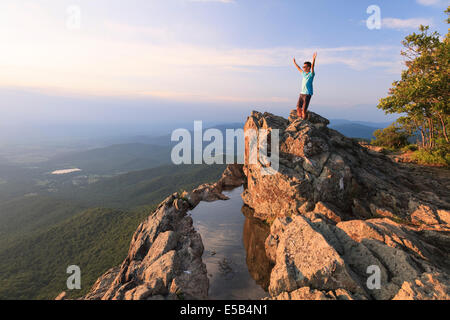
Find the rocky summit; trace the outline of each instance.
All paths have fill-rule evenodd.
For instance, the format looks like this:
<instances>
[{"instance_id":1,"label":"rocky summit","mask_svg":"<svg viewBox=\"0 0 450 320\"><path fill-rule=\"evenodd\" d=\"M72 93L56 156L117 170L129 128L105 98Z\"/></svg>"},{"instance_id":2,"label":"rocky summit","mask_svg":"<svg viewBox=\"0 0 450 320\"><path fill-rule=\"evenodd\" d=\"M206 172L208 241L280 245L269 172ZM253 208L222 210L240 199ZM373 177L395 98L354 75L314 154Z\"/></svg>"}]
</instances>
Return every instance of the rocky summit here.
<instances>
[{"instance_id":1,"label":"rocky summit","mask_svg":"<svg viewBox=\"0 0 450 320\"><path fill-rule=\"evenodd\" d=\"M450 239L450 177L447 170L441 171L439 176L424 174L419 167L410 167L397 164L382 154L368 150L355 141L327 127L330 121L311 112L308 120L299 119L293 110L290 117L286 119L267 113L252 112L245 125L245 130L266 129L269 133L274 129L279 129L279 171L272 175L261 175L263 163L245 164L243 170L247 178L247 186L243 194L244 203L255 210L255 216L271 224L271 233L265 243L267 255L275 265L270 276L269 293L273 299L450 299L449 259ZM379 276L379 283L372 284L374 269Z\"/></svg>"},{"instance_id":2,"label":"rocky summit","mask_svg":"<svg viewBox=\"0 0 450 320\"><path fill-rule=\"evenodd\" d=\"M450 299L450 175L447 169L434 169L395 163L383 154L368 149L328 127L329 120L311 112L307 120L298 119L294 110L288 120L268 113L253 112L246 122L244 130L254 130L268 134L269 150L273 150L271 135L274 129L279 129L279 170L272 175L263 175L261 168L268 165L260 162L250 163L247 144L245 165L230 165L217 183L203 185L192 191L169 196L138 228L133 236L127 258L121 265L108 271L98 279L85 299L206 299L208 295L208 280L206 267L202 261L203 243L188 212L202 201L226 200L222 190L244 185L243 200L254 217L270 225L270 233L265 240L265 253L273 265L267 272L269 299L294 299L315 300L340 299Z\"/></svg>"}]
</instances>

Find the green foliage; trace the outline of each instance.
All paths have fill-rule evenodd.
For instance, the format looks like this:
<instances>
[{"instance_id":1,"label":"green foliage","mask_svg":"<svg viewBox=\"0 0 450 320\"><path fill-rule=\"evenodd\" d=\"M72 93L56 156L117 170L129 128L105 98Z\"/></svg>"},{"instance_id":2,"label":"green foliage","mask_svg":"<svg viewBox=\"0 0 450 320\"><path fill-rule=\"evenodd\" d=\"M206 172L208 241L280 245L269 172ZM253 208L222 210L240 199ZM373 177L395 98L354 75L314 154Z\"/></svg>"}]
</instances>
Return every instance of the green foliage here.
<instances>
[{"instance_id":1,"label":"green foliage","mask_svg":"<svg viewBox=\"0 0 450 320\"><path fill-rule=\"evenodd\" d=\"M182 165L178 166L172 165L166 165L155 168L139 171L135 171L109 178L103 179L84 188L76 188L72 186L62 189L55 196L62 199L73 200L86 206L91 207L110 207L123 209L127 209L152 203L156 200L160 200L181 189L191 189L198 186L200 182L216 181L227 166L223 165Z\"/></svg>"},{"instance_id":2,"label":"green foliage","mask_svg":"<svg viewBox=\"0 0 450 320\"><path fill-rule=\"evenodd\" d=\"M439 148L435 148L431 150L422 149L417 151L413 154L413 159L420 164L430 164L446 166L450 166L450 148L446 145Z\"/></svg>"},{"instance_id":3,"label":"green foliage","mask_svg":"<svg viewBox=\"0 0 450 320\"><path fill-rule=\"evenodd\" d=\"M62 200L36 194L32 194L7 200L0 201L0 248L4 247L9 243L13 243L17 238L35 230L45 228L50 225L60 222L78 213L87 208L76 204L71 201Z\"/></svg>"},{"instance_id":4,"label":"green foliage","mask_svg":"<svg viewBox=\"0 0 450 320\"><path fill-rule=\"evenodd\" d=\"M375 139L371 143L376 146L385 147L387 148L398 149L408 145L408 140L409 136L407 132L403 128L396 126L394 124L382 130L380 129L374 132Z\"/></svg>"},{"instance_id":5,"label":"green foliage","mask_svg":"<svg viewBox=\"0 0 450 320\"><path fill-rule=\"evenodd\" d=\"M417 145L413 144L409 144L411 145L408 145L402 148L401 150L404 152L408 152L417 151L418 149Z\"/></svg>"},{"instance_id":6,"label":"green foliage","mask_svg":"<svg viewBox=\"0 0 450 320\"><path fill-rule=\"evenodd\" d=\"M35 232L23 238L7 249L0 252L0 268L2 272L0 276L0 299L52 299L60 292L66 290L65 286L67 277L66 268L70 265L77 265L81 267L82 291L72 291L71 297L75 297L86 293L98 276L113 266L120 264L126 255L132 233L140 222L149 213L137 212L128 212L111 209L89 209L43 232Z\"/></svg>"},{"instance_id":7,"label":"green foliage","mask_svg":"<svg viewBox=\"0 0 450 320\"><path fill-rule=\"evenodd\" d=\"M388 114L396 113L404 115L398 121L405 131L413 135L418 135L419 144L420 148L425 149L431 154L442 147L438 145L438 140L443 140L448 146L449 142L447 129L450 124L450 110L449 106L450 96L450 33L442 40L437 32L429 33L429 26L421 26L418 33L414 33L406 37L403 43L405 48L402 54L406 59L407 70L402 72L401 80L394 82L388 96L380 100L378 107ZM445 12L449 15L450 9Z\"/></svg>"}]
</instances>

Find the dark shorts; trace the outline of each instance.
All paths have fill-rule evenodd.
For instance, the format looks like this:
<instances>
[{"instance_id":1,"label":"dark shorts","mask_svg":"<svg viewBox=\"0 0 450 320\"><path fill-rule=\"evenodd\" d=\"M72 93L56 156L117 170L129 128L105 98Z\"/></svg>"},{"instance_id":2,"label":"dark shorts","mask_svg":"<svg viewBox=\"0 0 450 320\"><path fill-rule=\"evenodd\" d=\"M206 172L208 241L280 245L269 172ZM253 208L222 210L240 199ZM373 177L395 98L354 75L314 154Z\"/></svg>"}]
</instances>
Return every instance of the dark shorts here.
<instances>
[{"instance_id":1,"label":"dark shorts","mask_svg":"<svg viewBox=\"0 0 450 320\"><path fill-rule=\"evenodd\" d=\"M303 109L308 110L308 109L312 95L300 94L299 99L297 105L297 109Z\"/></svg>"}]
</instances>

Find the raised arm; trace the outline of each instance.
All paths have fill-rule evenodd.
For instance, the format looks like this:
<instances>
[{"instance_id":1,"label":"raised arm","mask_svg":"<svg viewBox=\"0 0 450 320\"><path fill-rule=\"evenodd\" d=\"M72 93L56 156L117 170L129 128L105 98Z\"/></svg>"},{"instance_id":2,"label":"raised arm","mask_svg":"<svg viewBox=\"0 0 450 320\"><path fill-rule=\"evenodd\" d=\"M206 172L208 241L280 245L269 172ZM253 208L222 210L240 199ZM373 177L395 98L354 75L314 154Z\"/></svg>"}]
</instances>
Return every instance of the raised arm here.
<instances>
[{"instance_id":1,"label":"raised arm","mask_svg":"<svg viewBox=\"0 0 450 320\"><path fill-rule=\"evenodd\" d=\"M298 70L302 73L303 73L303 71L300 66L296 63L295 57L294 56L293 61Z\"/></svg>"},{"instance_id":2,"label":"raised arm","mask_svg":"<svg viewBox=\"0 0 450 320\"><path fill-rule=\"evenodd\" d=\"M315 64L317 55L317 53L316 51L313 55L313 59L311 71L314 72L315 68Z\"/></svg>"}]
</instances>

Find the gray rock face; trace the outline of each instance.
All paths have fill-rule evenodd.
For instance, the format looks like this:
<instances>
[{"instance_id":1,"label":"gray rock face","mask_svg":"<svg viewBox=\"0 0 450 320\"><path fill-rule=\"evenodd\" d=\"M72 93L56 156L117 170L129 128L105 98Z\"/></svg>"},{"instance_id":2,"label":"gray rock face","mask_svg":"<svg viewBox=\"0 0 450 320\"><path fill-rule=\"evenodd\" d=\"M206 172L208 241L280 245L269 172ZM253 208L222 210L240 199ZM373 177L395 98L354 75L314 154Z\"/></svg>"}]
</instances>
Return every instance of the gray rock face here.
<instances>
[{"instance_id":1,"label":"gray rock face","mask_svg":"<svg viewBox=\"0 0 450 320\"><path fill-rule=\"evenodd\" d=\"M316 232L306 219L301 216L295 216L289 223L282 235L276 249L275 268L272 270L269 291L271 295L276 296L286 291L290 292L303 287L307 286L324 290L336 290L340 288L347 288L354 292L358 291L358 285L351 277L344 261L336 250L327 242L325 238L320 232Z\"/></svg>"},{"instance_id":2,"label":"gray rock face","mask_svg":"<svg viewBox=\"0 0 450 320\"><path fill-rule=\"evenodd\" d=\"M106 274L96 283L85 299L101 299L105 300L114 299L135 299L139 300L150 299L156 296L168 299L176 299L180 294L190 298L203 298L207 296L208 282L206 274L206 268L201 259L203 248L200 236L194 229L192 225L192 220L186 213L188 206L181 205L179 201L185 201L174 194L167 198L148 219L140 225L133 236L127 257L115 274L110 277ZM189 286L189 282L197 282L197 287ZM176 208L175 203L180 207Z\"/></svg>"},{"instance_id":3,"label":"gray rock face","mask_svg":"<svg viewBox=\"0 0 450 320\"><path fill-rule=\"evenodd\" d=\"M388 219L355 220L333 224L319 217L311 220L304 216L298 215L291 218L277 218L271 227L271 234L266 241L266 251L276 264L271 275L270 292L273 297L279 297L305 287L323 292L324 296L329 298L336 295L337 290L343 290L349 294L352 299L368 299L419 298L421 291L428 290L435 298L444 299L450 298L450 283L448 278L449 264L449 256L448 247L441 248L438 243L422 237L416 228L403 226ZM366 284L371 274L367 273L370 266L377 266L380 271L380 289L372 289ZM420 287L416 284L423 279L428 282ZM436 292L431 288L436 283ZM440 235L448 239L448 235Z\"/></svg>"},{"instance_id":4,"label":"gray rock face","mask_svg":"<svg viewBox=\"0 0 450 320\"><path fill-rule=\"evenodd\" d=\"M253 129L280 130L280 169L275 175L261 175L263 163L252 164L248 162L249 150L246 144L246 163L243 169L247 179L247 187L243 194L244 203L255 210L257 217L271 224L271 233L266 240L266 254L275 264L270 277L269 292L273 299L419 299L427 297L433 299L450 299L450 284L448 275L450 270L449 253L450 175L444 170L438 177L421 174L415 168L399 165L382 155L364 148L354 141L328 128L329 121L311 112L307 121L298 119L294 110L288 120L266 113L253 112L245 126L245 130ZM379 271L380 287L376 288L369 284L373 266Z\"/></svg>"}]
</instances>

